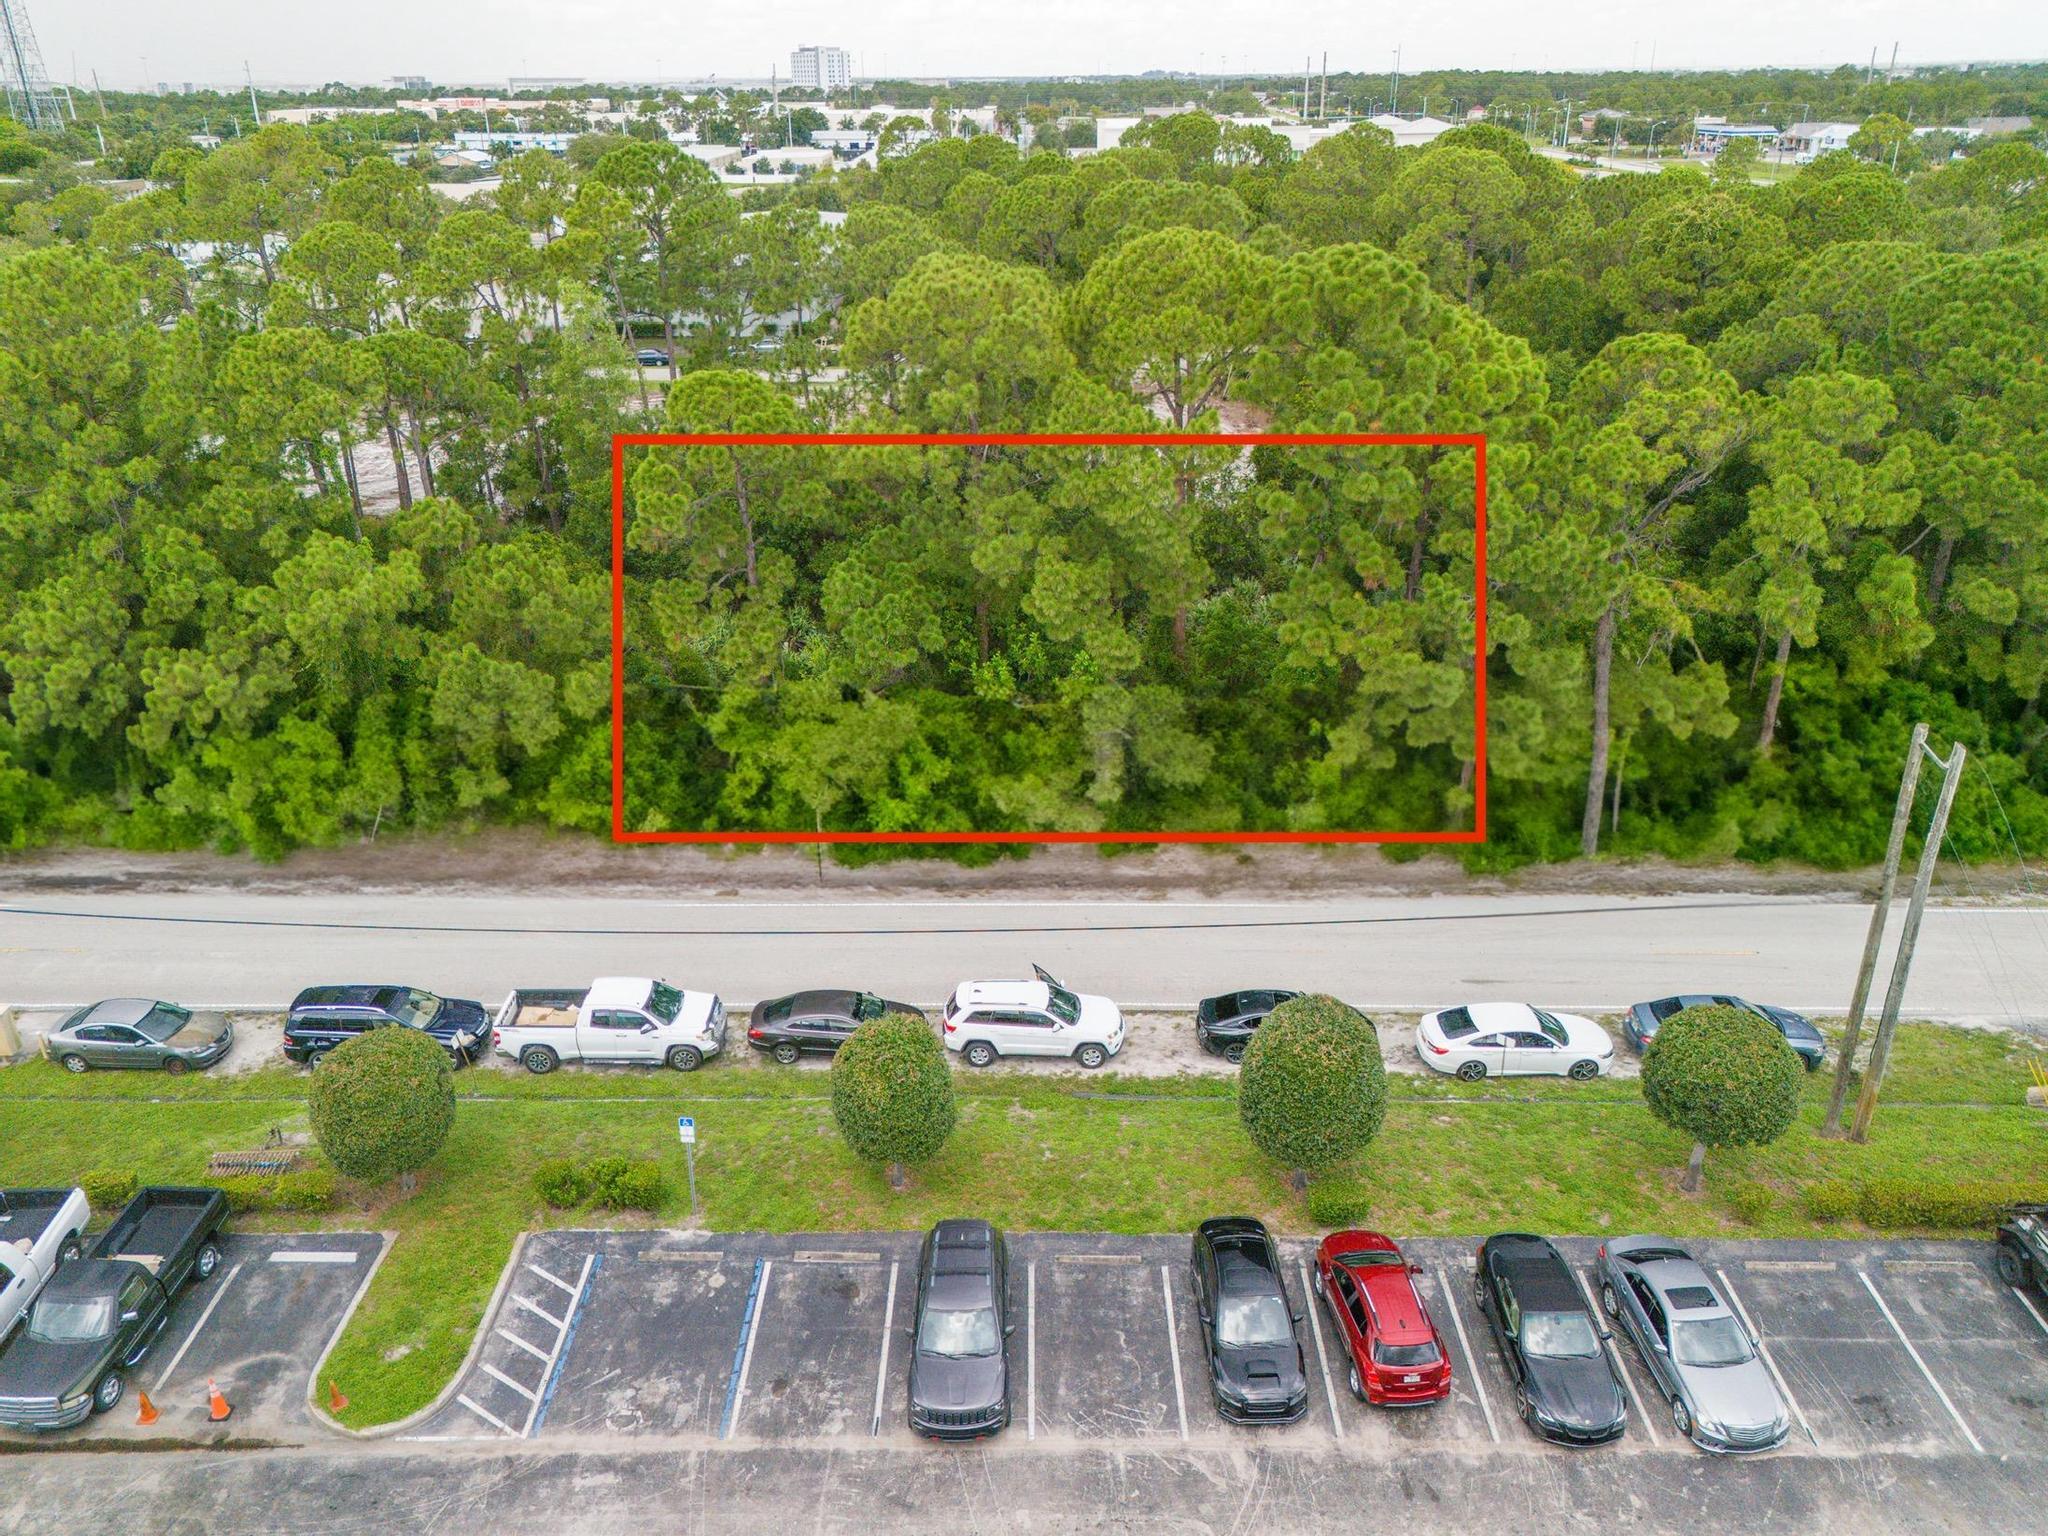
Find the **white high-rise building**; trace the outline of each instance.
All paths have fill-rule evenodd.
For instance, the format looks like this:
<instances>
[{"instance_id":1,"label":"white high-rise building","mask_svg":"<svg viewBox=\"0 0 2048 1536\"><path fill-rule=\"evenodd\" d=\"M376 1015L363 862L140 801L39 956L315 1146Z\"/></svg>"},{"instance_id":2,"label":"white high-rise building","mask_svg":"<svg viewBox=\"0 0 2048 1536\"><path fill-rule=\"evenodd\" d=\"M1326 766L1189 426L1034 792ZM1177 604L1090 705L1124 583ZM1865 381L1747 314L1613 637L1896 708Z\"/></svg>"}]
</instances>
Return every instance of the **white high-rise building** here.
<instances>
[{"instance_id":1,"label":"white high-rise building","mask_svg":"<svg viewBox=\"0 0 2048 1536\"><path fill-rule=\"evenodd\" d=\"M851 56L844 48L806 45L793 50L790 59L790 81L797 88L832 90L847 87L852 83Z\"/></svg>"}]
</instances>

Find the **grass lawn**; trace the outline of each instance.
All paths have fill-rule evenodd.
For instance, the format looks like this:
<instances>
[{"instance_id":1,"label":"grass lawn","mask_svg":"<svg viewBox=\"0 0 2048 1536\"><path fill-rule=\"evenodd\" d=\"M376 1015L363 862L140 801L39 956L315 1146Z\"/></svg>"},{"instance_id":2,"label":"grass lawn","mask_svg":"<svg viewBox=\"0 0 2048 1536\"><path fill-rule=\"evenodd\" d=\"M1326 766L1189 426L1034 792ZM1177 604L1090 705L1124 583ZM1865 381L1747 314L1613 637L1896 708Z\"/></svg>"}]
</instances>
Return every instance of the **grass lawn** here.
<instances>
[{"instance_id":1,"label":"grass lawn","mask_svg":"<svg viewBox=\"0 0 2048 1536\"><path fill-rule=\"evenodd\" d=\"M714 1230L920 1228L942 1215L974 1212L1014 1229L1176 1232L1218 1211L1251 1212L1287 1233L1311 1229L1303 1200L1241 1134L1231 1078L1037 1077L1026 1072L959 1076L960 1125L945 1149L901 1194L849 1155L831 1123L827 1079L816 1073L719 1073L682 1078L662 1073L463 1074L454 1133L412 1194L355 1192L328 1216L240 1217L242 1229L379 1228L398 1236L329 1368L352 1403L343 1418L359 1427L393 1420L432 1400L462 1361L516 1233L534 1227L603 1224L605 1216L547 1210L532 1193L531 1171L542 1158L620 1154L661 1159L670 1194L651 1224L676 1226L688 1219L674 1114L696 1115L704 1222ZM1853 1227L1818 1228L1802 1213L1797 1190L1811 1179L2040 1177L2048 1122L2023 1105L2025 1050L2003 1035L1903 1026L1870 1144L1859 1147L1818 1137L1830 1074L1809 1076L1799 1123L1773 1148L1712 1153L1704 1195L1688 1198L1675 1188L1689 1146L1647 1114L1634 1081L1467 1083L1395 1076L1385 1130L1353 1174L1371 1193L1371 1223L1399 1235L1474 1234L1509 1225L1556 1233L1655 1231L1735 1236L1852 1235ZM70 1182L87 1167L133 1168L148 1183L201 1181L210 1151L258 1146L269 1128L304 1129L305 1075L280 1069L229 1079L110 1073L74 1078L38 1061L0 1073L0 1185Z\"/></svg>"}]
</instances>

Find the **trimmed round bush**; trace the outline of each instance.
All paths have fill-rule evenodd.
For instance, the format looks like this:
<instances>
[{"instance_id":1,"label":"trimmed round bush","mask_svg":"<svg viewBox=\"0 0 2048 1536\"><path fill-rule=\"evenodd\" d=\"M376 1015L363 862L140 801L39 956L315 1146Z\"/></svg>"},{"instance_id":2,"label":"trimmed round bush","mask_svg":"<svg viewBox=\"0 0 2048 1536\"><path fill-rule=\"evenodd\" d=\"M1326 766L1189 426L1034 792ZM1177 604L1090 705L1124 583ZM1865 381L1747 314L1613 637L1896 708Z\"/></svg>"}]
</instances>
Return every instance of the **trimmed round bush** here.
<instances>
[{"instance_id":1,"label":"trimmed round bush","mask_svg":"<svg viewBox=\"0 0 2048 1536\"><path fill-rule=\"evenodd\" d=\"M332 1050L312 1077L309 1105L313 1134L321 1150L343 1175L375 1184L412 1174L432 1160L444 1144L455 1116L452 1074L447 1052L432 1037L413 1029L393 1026L370 1030Z\"/></svg>"},{"instance_id":2,"label":"trimmed round bush","mask_svg":"<svg viewBox=\"0 0 2048 1536\"><path fill-rule=\"evenodd\" d=\"M1644 1100L1659 1120L1693 1139L1695 1145L1681 1186L1689 1192L1699 1189L1706 1152L1710 1147L1759 1146L1775 1141L1791 1126L1798 1104L1803 1067L1775 1025L1742 1009L1710 1003L1679 1011L1661 1024L1644 1056L1641 1079Z\"/></svg>"},{"instance_id":3,"label":"trimmed round bush","mask_svg":"<svg viewBox=\"0 0 2048 1536\"><path fill-rule=\"evenodd\" d=\"M836 1054L831 1071L833 1117L841 1133L856 1155L868 1162L896 1166L926 1162L940 1150L954 1128L957 1115L952 1075L943 1047L928 1022L894 1012L860 1025Z\"/></svg>"},{"instance_id":4,"label":"trimmed round bush","mask_svg":"<svg viewBox=\"0 0 2048 1536\"><path fill-rule=\"evenodd\" d=\"M1357 1154L1377 1135L1383 1122L1387 1095L1384 1065L1374 1024L1348 1005L1326 995L1309 995L1281 1002L1253 1034L1241 1068L1238 1097L1241 1120L1255 1147L1290 1170L1322 1170Z\"/></svg>"}]
</instances>

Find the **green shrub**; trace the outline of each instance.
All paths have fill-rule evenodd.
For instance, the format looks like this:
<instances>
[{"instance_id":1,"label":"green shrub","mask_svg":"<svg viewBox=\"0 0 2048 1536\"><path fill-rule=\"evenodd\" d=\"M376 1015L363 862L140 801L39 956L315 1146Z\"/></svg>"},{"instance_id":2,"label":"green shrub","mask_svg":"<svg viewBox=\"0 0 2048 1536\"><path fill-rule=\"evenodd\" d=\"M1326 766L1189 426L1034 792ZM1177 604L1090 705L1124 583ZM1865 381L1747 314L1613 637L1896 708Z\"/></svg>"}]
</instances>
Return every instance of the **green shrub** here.
<instances>
[{"instance_id":1,"label":"green shrub","mask_svg":"<svg viewBox=\"0 0 2048 1536\"><path fill-rule=\"evenodd\" d=\"M1927 1228L1943 1230L1988 1230L1995 1226L2007 1207L2018 1202L2048 1200L2048 1181L1991 1181L1921 1180L1900 1178L1875 1180L1861 1185L1858 1213L1865 1224L1875 1228Z\"/></svg>"},{"instance_id":2,"label":"green shrub","mask_svg":"<svg viewBox=\"0 0 2048 1536\"><path fill-rule=\"evenodd\" d=\"M1739 1220L1750 1226L1761 1224L1773 1214L1777 1205L1777 1194L1769 1185L1753 1180L1740 1181L1721 1191L1722 1200Z\"/></svg>"},{"instance_id":3,"label":"green shrub","mask_svg":"<svg viewBox=\"0 0 2048 1536\"><path fill-rule=\"evenodd\" d=\"M331 1051L313 1075L308 1107L314 1136L323 1153L344 1175L375 1184L410 1175L433 1159L445 1142L454 1118L454 1096L449 1055L431 1036L408 1027L372 1029Z\"/></svg>"},{"instance_id":4,"label":"green shrub","mask_svg":"<svg viewBox=\"0 0 2048 1536\"><path fill-rule=\"evenodd\" d=\"M938 1152L952 1132L957 1116L952 1075L942 1045L927 1023L907 1015L892 1013L860 1025L838 1052L831 1069L833 1117L854 1154L871 1163L899 1165L926 1162Z\"/></svg>"},{"instance_id":5,"label":"green shrub","mask_svg":"<svg viewBox=\"0 0 2048 1536\"><path fill-rule=\"evenodd\" d=\"M1354 1226L1366 1219L1370 1212L1371 1192L1357 1180L1343 1177L1324 1177L1311 1182L1307 1196L1307 1208L1312 1221L1323 1227L1337 1228Z\"/></svg>"},{"instance_id":6,"label":"green shrub","mask_svg":"<svg viewBox=\"0 0 2048 1536\"><path fill-rule=\"evenodd\" d=\"M1376 1029L1363 1015L1333 997L1312 994L1280 1003L1254 1034L1243 1061L1238 1088L1240 1118L1252 1142L1266 1155L1291 1170L1323 1169L1358 1154L1380 1131L1386 1109L1386 1080Z\"/></svg>"},{"instance_id":7,"label":"green shrub","mask_svg":"<svg viewBox=\"0 0 2048 1536\"><path fill-rule=\"evenodd\" d=\"M536 1192L546 1205L561 1209L581 1206L588 1199L588 1181L583 1169L570 1159L546 1159L535 1168L534 1181Z\"/></svg>"},{"instance_id":8,"label":"green shrub","mask_svg":"<svg viewBox=\"0 0 2048 1536\"><path fill-rule=\"evenodd\" d=\"M601 1209L654 1211L660 1207L667 1193L667 1185L658 1162L607 1155L580 1165L568 1159L550 1159L538 1165L533 1176L536 1192L545 1203L560 1210L589 1204Z\"/></svg>"},{"instance_id":9,"label":"green shrub","mask_svg":"<svg viewBox=\"0 0 2048 1536\"><path fill-rule=\"evenodd\" d=\"M1816 1222L1838 1223L1856 1218L1860 1208L1860 1190L1852 1183L1836 1180L1825 1180L1808 1185L1802 1192L1802 1205L1807 1215Z\"/></svg>"},{"instance_id":10,"label":"green shrub","mask_svg":"<svg viewBox=\"0 0 2048 1536\"><path fill-rule=\"evenodd\" d=\"M326 1168L311 1168L274 1174L251 1174L228 1176L217 1181L232 1212L263 1211L311 1212L328 1209L334 1202L338 1185L335 1174Z\"/></svg>"},{"instance_id":11,"label":"green shrub","mask_svg":"<svg viewBox=\"0 0 2048 1536\"><path fill-rule=\"evenodd\" d=\"M1742 1009L1715 1003L1681 1010L1662 1023L1644 1056L1641 1081L1644 1100L1656 1117L1695 1142L1682 1187L1697 1191L1708 1147L1763 1146L1783 1136L1795 1117L1801 1088L1802 1063L1773 1024Z\"/></svg>"},{"instance_id":12,"label":"green shrub","mask_svg":"<svg viewBox=\"0 0 2048 1536\"><path fill-rule=\"evenodd\" d=\"M136 1193L139 1186L138 1174L132 1170L99 1168L86 1171L79 1176L78 1185L85 1193L97 1223L105 1223Z\"/></svg>"}]
</instances>

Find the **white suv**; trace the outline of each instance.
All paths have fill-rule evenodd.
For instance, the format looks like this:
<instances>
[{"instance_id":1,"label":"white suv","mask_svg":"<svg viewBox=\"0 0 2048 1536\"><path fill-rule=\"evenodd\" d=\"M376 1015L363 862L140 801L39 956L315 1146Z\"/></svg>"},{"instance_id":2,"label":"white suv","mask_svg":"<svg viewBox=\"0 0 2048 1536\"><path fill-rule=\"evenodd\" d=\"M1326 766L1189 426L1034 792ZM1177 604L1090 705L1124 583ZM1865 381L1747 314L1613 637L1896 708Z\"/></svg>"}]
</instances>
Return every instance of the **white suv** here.
<instances>
[{"instance_id":1,"label":"white suv","mask_svg":"<svg viewBox=\"0 0 2048 1536\"><path fill-rule=\"evenodd\" d=\"M1121 1049L1126 1031L1119 1007L1108 997L1074 993L1034 965L1035 980L970 981L962 983L945 1005L942 1037L948 1049L961 1052L970 1065L984 1068L1003 1055L1069 1057L1085 1068L1099 1068Z\"/></svg>"}]
</instances>

